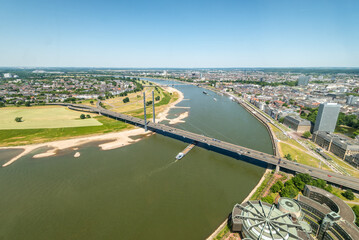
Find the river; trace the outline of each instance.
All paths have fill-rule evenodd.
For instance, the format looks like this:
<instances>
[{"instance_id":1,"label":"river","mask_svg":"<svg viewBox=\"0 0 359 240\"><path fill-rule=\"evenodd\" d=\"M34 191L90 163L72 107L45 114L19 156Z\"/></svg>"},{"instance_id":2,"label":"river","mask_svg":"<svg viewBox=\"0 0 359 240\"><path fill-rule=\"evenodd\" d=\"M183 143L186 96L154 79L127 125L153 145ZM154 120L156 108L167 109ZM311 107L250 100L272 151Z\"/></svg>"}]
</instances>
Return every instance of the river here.
<instances>
[{"instance_id":1,"label":"river","mask_svg":"<svg viewBox=\"0 0 359 240\"><path fill-rule=\"evenodd\" d=\"M0 169L0 239L54 240L59 239L151 239L203 239L210 235L227 216L235 203L242 201L261 178L264 169L257 166L196 147L180 161L175 161L175 156L188 145L184 143L158 134L146 138L134 144L114 150L102 151L97 147L98 143L92 143L80 147L81 157L73 158L74 150L61 151L57 156L31 160L31 156L43 150L38 150L20 159L11 165ZM271 141L265 127L240 106L228 98L206 90L208 95L202 93L203 89L190 85L174 87L183 92L185 100L177 105L188 108L175 108L170 111L170 118L189 110L189 117L175 126L184 129L265 152L272 153ZM0 162L4 162L17 152L5 150L0 152ZM177 82L157 80L152 80L159 83L172 84Z\"/></svg>"}]
</instances>

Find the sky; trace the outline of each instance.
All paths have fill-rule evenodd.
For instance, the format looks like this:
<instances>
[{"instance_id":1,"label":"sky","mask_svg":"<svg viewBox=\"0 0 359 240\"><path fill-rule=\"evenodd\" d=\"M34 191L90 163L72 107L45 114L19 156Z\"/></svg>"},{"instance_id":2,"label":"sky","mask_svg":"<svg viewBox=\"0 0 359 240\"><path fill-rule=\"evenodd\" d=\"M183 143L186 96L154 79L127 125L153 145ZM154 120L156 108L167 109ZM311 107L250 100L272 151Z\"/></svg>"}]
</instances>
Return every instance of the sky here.
<instances>
[{"instance_id":1,"label":"sky","mask_svg":"<svg viewBox=\"0 0 359 240\"><path fill-rule=\"evenodd\" d=\"M114 67L125 68L129 67L185 68L218 67L359 67L359 0L353 0L217 0L106 0L98 1L86 0L0 0L0 66L9 67L16 66L39 67Z\"/></svg>"}]
</instances>

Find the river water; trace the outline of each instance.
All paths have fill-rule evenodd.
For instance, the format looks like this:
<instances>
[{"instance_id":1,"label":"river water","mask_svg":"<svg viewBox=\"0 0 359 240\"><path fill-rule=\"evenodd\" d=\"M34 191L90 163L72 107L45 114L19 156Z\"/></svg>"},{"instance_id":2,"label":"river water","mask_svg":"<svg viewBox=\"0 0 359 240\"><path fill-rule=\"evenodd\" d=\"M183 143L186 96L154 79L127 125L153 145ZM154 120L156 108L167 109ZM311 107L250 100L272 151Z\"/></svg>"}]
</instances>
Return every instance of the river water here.
<instances>
[{"instance_id":1,"label":"river water","mask_svg":"<svg viewBox=\"0 0 359 240\"><path fill-rule=\"evenodd\" d=\"M74 150L64 150L54 157L38 159L31 159L32 155L44 150L38 150L7 167L0 169L0 239L26 239L30 240L51 239L75 239L205 239L228 216L234 204L243 200L257 183L264 172L263 168L196 147L180 161L175 161L175 155L186 147L185 143L159 135L153 135L131 145L110 151L101 151L94 142L80 147L81 157L73 158ZM185 100L177 105L190 108L175 108L170 111L170 117L174 117L185 111L190 111L185 123L176 124L177 127L269 153L272 151L270 139L265 127L241 107L227 98L207 90L208 95L203 94L203 89L190 85L175 87L184 93ZM0 151L0 162L4 162L19 151L7 151ZM176 82L153 80L159 83L172 84Z\"/></svg>"}]
</instances>

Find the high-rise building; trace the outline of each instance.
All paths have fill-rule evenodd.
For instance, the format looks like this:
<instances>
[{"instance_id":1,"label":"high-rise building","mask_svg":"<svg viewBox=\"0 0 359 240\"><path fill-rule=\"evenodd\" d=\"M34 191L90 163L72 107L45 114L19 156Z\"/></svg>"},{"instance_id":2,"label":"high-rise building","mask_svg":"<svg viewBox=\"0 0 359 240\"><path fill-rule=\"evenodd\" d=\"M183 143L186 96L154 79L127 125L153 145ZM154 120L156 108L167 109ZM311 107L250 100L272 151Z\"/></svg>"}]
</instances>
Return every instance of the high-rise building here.
<instances>
[{"instance_id":1,"label":"high-rise building","mask_svg":"<svg viewBox=\"0 0 359 240\"><path fill-rule=\"evenodd\" d=\"M317 117L316 116L316 121L314 127L314 132L318 131L333 132L334 132L340 109L341 106L336 103L322 103L324 104L320 104Z\"/></svg>"},{"instance_id":2,"label":"high-rise building","mask_svg":"<svg viewBox=\"0 0 359 240\"><path fill-rule=\"evenodd\" d=\"M347 98L346 102L348 105L352 105L353 104L353 100L354 96L353 95L349 95Z\"/></svg>"},{"instance_id":3,"label":"high-rise building","mask_svg":"<svg viewBox=\"0 0 359 240\"><path fill-rule=\"evenodd\" d=\"M306 86L310 83L309 82L310 77L308 76L300 76L298 79L298 86Z\"/></svg>"}]
</instances>

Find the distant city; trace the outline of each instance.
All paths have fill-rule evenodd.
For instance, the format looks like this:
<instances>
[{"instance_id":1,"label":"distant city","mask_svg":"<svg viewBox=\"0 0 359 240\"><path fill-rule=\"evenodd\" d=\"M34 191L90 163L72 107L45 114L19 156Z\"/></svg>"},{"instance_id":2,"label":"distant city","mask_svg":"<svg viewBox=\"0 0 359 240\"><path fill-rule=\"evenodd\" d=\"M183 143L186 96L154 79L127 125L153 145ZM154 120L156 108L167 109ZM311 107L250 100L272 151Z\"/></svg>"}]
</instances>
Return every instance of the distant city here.
<instances>
[{"instance_id":1,"label":"distant city","mask_svg":"<svg viewBox=\"0 0 359 240\"><path fill-rule=\"evenodd\" d=\"M323 68L277 68L185 69L111 69L89 68L0 68L0 107L18 114L36 109L30 107L46 105L37 109L42 110L59 105L56 111L66 107L71 110L82 112L79 119L100 120L105 129L100 133L117 132L119 123L143 127L147 132L147 124L152 132L190 143L184 150L176 155L176 162L185 157L188 162L188 152L199 146L237 159L262 162L268 165L265 173L253 190L241 204L235 204L231 214L207 239L359 239L359 199L358 195L359 159L359 69ZM218 103L231 105L235 102L248 112L247 117L255 118L263 125L272 145L273 155L246 148L205 135L168 126L177 123L188 117L190 106L173 106L185 99L183 93L174 88L178 87L185 92L187 86L192 88L192 103L202 97L203 105L214 106ZM177 122L169 118L156 119L155 108L159 108L160 114L165 112L166 107L186 111L177 116ZM3 122L14 127L8 131L16 132L22 121L22 115L16 115L15 121ZM21 145L24 141L10 136L4 138L10 147L14 142ZM213 107L200 117L199 121L206 119L206 115L217 109ZM41 131L50 137L39 142L50 141L51 134L44 127ZM153 101L146 102L145 93L152 94ZM88 135L95 132L95 126L85 128L89 130ZM65 128L57 127L55 137ZM76 136L76 131L72 131L66 138ZM148 113L153 119L151 124L147 117ZM225 112L227 118L233 118L231 114ZM232 137L242 133L234 131ZM219 130L220 137L227 138ZM19 138L23 138L22 132L18 132ZM251 135L254 128L248 127ZM170 121L167 125L159 121ZM152 106L152 112L145 111ZM80 157L79 151L73 157ZM52 117L45 114L41 118ZM265 134L254 136L262 138ZM235 118L235 123L242 120ZM107 123L109 117L113 122ZM131 139L127 144L134 143ZM215 124L210 129L217 128ZM132 128L127 125L122 128Z\"/></svg>"}]
</instances>

